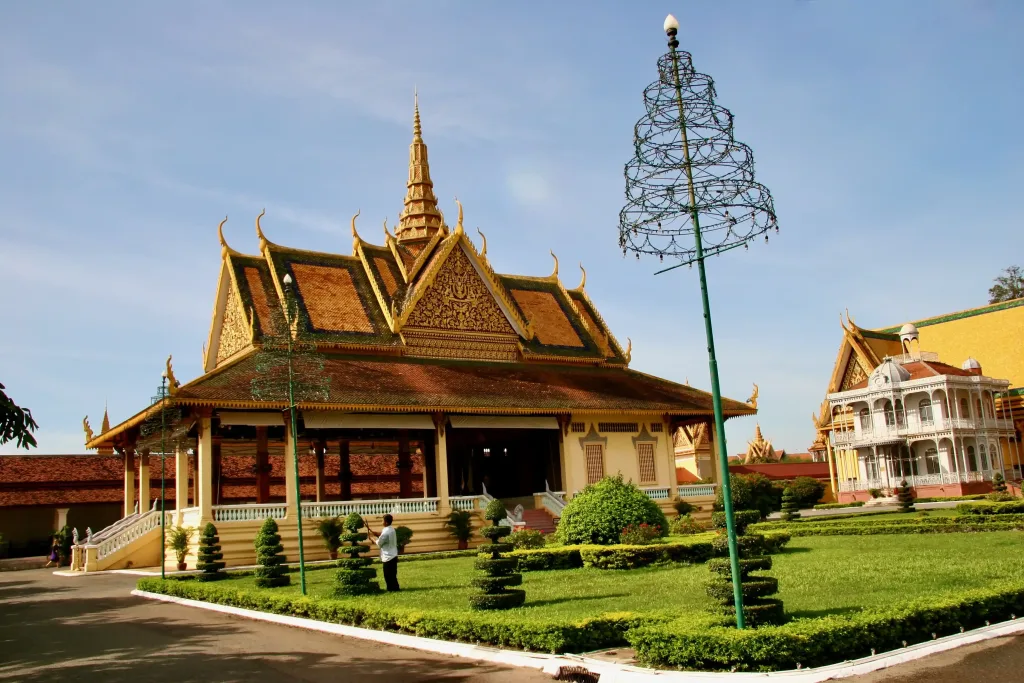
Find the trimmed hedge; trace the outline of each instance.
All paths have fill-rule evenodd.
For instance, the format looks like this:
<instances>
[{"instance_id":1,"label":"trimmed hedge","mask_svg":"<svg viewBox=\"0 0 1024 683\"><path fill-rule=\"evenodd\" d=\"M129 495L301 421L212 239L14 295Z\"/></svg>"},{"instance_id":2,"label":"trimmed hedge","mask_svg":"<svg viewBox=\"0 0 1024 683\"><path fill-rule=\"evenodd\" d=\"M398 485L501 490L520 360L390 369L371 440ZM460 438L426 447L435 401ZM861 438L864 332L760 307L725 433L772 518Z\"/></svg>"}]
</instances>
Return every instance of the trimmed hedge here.
<instances>
[{"instance_id":1,"label":"trimmed hedge","mask_svg":"<svg viewBox=\"0 0 1024 683\"><path fill-rule=\"evenodd\" d=\"M336 564L338 568L333 589L334 594L339 597L379 593L381 589L377 578L376 569L371 566L372 558L360 556L370 551L370 547L362 543L368 539L368 534L360 531L365 525L363 518L357 513L350 513L343 522L345 533L340 536L341 541L349 544L340 548L348 557L338 559Z\"/></svg>"},{"instance_id":2,"label":"trimmed hedge","mask_svg":"<svg viewBox=\"0 0 1024 683\"><path fill-rule=\"evenodd\" d=\"M810 619L797 619L781 626L768 626L740 631L728 627L729 620L712 616L680 619L667 624L646 625L627 631L626 637L640 662L653 666L706 670L767 671L819 666L869 656L873 650L880 652L902 648L904 641L909 644L931 640L934 634L944 636L1024 613L1024 582L1008 583L993 588L967 591L957 596L933 597L892 607L866 610L850 615L833 615Z\"/></svg>"},{"instance_id":3,"label":"trimmed hedge","mask_svg":"<svg viewBox=\"0 0 1024 683\"><path fill-rule=\"evenodd\" d=\"M1020 514L1024 513L1024 500L1018 501L994 503L961 503L956 506L956 512L961 515L991 515Z\"/></svg>"},{"instance_id":4,"label":"trimmed hedge","mask_svg":"<svg viewBox=\"0 0 1024 683\"><path fill-rule=\"evenodd\" d=\"M817 504L813 506L813 509L818 510L838 509L852 507L861 507L865 505L865 501L853 501L848 503L835 503ZM919 499L919 502L923 502L927 499Z\"/></svg>"},{"instance_id":5,"label":"trimmed hedge","mask_svg":"<svg viewBox=\"0 0 1024 683\"><path fill-rule=\"evenodd\" d=\"M1024 530L1024 519L1016 515L999 515L1001 516L947 517L919 518L902 520L880 520L856 524L852 523L815 524L804 522L787 525L774 525L770 527L770 533L777 533L783 531L794 537L811 536L868 535L950 533ZM754 530L768 532L769 527L759 525Z\"/></svg>"},{"instance_id":6,"label":"trimmed hedge","mask_svg":"<svg viewBox=\"0 0 1024 683\"><path fill-rule=\"evenodd\" d=\"M380 630L402 632L424 637L473 643L488 643L497 647L553 653L582 652L624 645L626 632L637 626L668 622L667 618L629 613L609 613L580 621L560 620L522 622L504 613L473 611L462 614L449 612L431 612L420 609L404 609L371 602L329 598L315 598L258 590L245 591L220 583L200 583L192 580L178 581L144 578L137 585L139 590L236 607Z\"/></svg>"},{"instance_id":7,"label":"trimmed hedge","mask_svg":"<svg viewBox=\"0 0 1024 683\"><path fill-rule=\"evenodd\" d=\"M749 525L759 522L763 518L758 510L734 510L733 515L733 524L736 535L743 535ZM711 517L714 528L723 530L726 529L726 517L725 512L713 512Z\"/></svg>"},{"instance_id":8,"label":"trimmed hedge","mask_svg":"<svg viewBox=\"0 0 1024 683\"><path fill-rule=\"evenodd\" d=\"M601 569L633 569L657 563L677 563L698 564L706 562L713 554L711 542L705 543L679 544L664 543L638 546L634 545L604 546L584 546L579 550L583 566Z\"/></svg>"},{"instance_id":9,"label":"trimmed hedge","mask_svg":"<svg viewBox=\"0 0 1024 683\"><path fill-rule=\"evenodd\" d=\"M918 498L916 502L920 503L941 502L976 500L983 500L986 498L986 494L975 494L971 495L956 496L942 497L926 497Z\"/></svg>"}]
</instances>

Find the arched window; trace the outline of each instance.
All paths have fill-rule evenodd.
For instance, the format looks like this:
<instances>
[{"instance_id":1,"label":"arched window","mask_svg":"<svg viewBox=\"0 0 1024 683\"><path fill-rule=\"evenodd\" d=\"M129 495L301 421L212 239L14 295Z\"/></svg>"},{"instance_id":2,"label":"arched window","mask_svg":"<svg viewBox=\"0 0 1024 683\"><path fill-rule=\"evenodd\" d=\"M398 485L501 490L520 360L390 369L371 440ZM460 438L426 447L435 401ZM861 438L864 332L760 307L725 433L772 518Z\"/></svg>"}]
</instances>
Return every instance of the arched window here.
<instances>
[{"instance_id":1,"label":"arched window","mask_svg":"<svg viewBox=\"0 0 1024 683\"><path fill-rule=\"evenodd\" d=\"M895 419L897 425L902 426L904 422L904 408L903 404L901 400L897 399L895 403Z\"/></svg>"},{"instance_id":2,"label":"arched window","mask_svg":"<svg viewBox=\"0 0 1024 683\"><path fill-rule=\"evenodd\" d=\"M862 430L867 430L871 428L871 420L870 411L866 408L859 410L860 424Z\"/></svg>"},{"instance_id":3,"label":"arched window","mask_svg":"<svg viewBox=\"0 0 1024 683\"><path fill-rule=\"evenodd\" d=\"M969 471L977 471L977 463L976 452L974 446L967 446L967 467Z\"/></svg>"},{"instance_id":4,"label":"arched window","mask_svg":"<svg viewBox=\"0 0 1024 683\"><path fill-rule=\"evenodd\" d=\"M965 419L971 419L971 413L968 398L961 398L960 403L960 413L959 417Z\"/></svg>"},{"instance_id":5,"label":"arched window","mask_svg":"<svg viewBox=\"0 0 1024 683\"><path fill-rule=\"evenodd\" d=\"M981 465L981 471L985 471L989 470L987 453L985 444L980 444L978 448L979 448L980 459Z\"/></svg>"},{"instance_id":6,"label":"arched window","mask_svg":"<svg viewBox=\"0 0 1024 683\"><path fill-rule=\"evenodd\" d=\"M923 399L919 404L919 410L920 418L923 423L932 423L933 421L932 403L930 399Z\"/></svg>"},{"instance_id":7,"label":"arched window","mask_svg":"<svg viewBox=\"0 0 1024 683\"><path fill-rule=\"evenodd\" d=\"M939 463L938 452L936 448L928 448L925 452L925 456L926 474L936 474L940 473L940 467Z\"/></svg>"},{"instance_id":8,"label":"arched window","mask_svg":"<svg viewBox=\"0 0 1024 683\"><path fill-rule=\"evenodd\" d=\"M892 426L896 424L896 420L892 402L887 400L884 405L885 421L886 426Z\"/></svg>"}]
</instances>

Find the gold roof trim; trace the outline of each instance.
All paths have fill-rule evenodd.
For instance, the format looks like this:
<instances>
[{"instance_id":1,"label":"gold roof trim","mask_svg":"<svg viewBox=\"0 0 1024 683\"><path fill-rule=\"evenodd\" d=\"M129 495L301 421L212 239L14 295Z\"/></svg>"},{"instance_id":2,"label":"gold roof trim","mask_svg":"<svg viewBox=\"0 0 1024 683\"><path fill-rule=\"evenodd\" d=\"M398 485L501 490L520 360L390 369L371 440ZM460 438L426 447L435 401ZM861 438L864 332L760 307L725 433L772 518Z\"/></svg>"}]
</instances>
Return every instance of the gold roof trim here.
<instances>
[{"instance_id":1,"label":"gold roof trim","mask_svg":"<svg viewBox=\"0 0 1024 683\"><path fill-rule=\"evenodd\" d=\"M518 306L513 302L510 294L498 275L491 266L488 259L484 258L476 249L471 240L467 238L464 242L469 250L475 258L475 263L479 265L485 276L485 281L491 291L499 300L501 306L512 321L520 336L528 340L532 340L536 334L532 324L524 316L520 315Z\"/></svg>"},{"instance_id":2,"label":"gold roof trim","mask_svg":"<svg viewBox=\"0 0 1024 683\"><path fill-rule=\"evenodd\" d=\"M476 229L482 240L482 246L479 255L482 260L487 260L487 241L485 236L483 232L478 227Z\"/></svg>"},{"instance_id":3,"label":"gold roof trim","mask_svg":"<svg viewBox=\"0 0 1024 683\"><path fill-rule=\"evenodd\" d=\"M269 246L278 246L268 240L262 230L261 225L261 218L266 214L265 207L255 219L255 226L256 232L259 242L260 253L265 252Z\"/></svg>"},{"instance_id":4,"label":"gold roof trim","mask_svg":"<svg viewBox=\"0 0 1024 683\"><path fill-rule=\"evenodd\" d=\"M430 175L428 153L427 147L422 137L422 130L417 93L414 97L413 140L410 146L409 169L404 207L395 230L396 239L400 241L429 238L432 232L443 231L443 218L439 210Z\"/></svg>"},{"instance_id":5,"label":"gold roof trim","mask_svg":"<svg viewBox=\"0 0 1024 683\"><path fill-rule=\"evenodd\" d=\"M428 261L440 243L449 236L447 230L437 230L433 235L414 260L412 266L409 268L406 280L408 284L412 284L417 275ZM401 256L396 253L396 258L402 263Z\"/></svg>"},{"instance_id":6,"label":"gold roof trim","mask_svg":"<svg viewBox=\"0 0 1024 683\"><path fill-rule=\"evenodd\" d=\"M559 262L557 257L554 253L553 250L549 250L549 252L552 257L554 261L554 265L552 273L547 277L553 280L558 281Z\"/></svg>"},{"instance_id":7,"label":"gold roof trim","mask_svg":"<svg viewBox=\"0 0 1024 683\"><path fill-rule=\"evenodd\" d=\"M221 248L222 260L226 260L231 255L241 255L240 253L230 247L226 241L223 231L223 226L228 220L227 214L224 219L219 223L217 228L218 234L218 238Z\"/></svg>"},{"instance_id":8,"label":"gold roof trim","mask_svg":"<svg viewBox=\"0 0 1024 683\"><path fill-rule=\"evenodd\" d=\"M582 275L580 283L575 289L575 291L583 291L585 287L587 275L586 276L586 271L581 262L580 261L579 267L581 271Z\"/></svg>"},{"instance_id":9,"label":"gold roof trim","mask_svg":"<svg viewBox=\"0 0 1024 683\"><path fill-rule=\"evenodd\" d=\"M596 323L599 324L607 335L609 343L620 357L626 360L627 366L631 359L626 358L626 354L609 327L601 315L599 310L593 303L584 289L581 287L573 291L582 297L587 303L592 312Z\"/></svg>"}]
</instances>

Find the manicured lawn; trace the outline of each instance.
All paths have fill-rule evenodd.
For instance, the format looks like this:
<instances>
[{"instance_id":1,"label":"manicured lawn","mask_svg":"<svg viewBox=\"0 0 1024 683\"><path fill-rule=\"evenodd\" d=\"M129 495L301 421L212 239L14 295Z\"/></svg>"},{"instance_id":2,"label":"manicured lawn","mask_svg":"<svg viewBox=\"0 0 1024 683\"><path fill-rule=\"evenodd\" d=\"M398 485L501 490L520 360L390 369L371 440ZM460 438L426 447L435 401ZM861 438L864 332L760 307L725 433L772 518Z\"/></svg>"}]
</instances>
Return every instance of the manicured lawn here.
<instances>
[{"instance_id":1,"label":"manicured lawn","mask_svg":"<svg viewBox=\"0 0 1024 683\"><path fill-rule=\"evenodd\" d=\"M810 537L795 537L785 552L775 556L775 568L770 573L780 579L780 596L791 616L810 617L831 613L847 613L863 607L882 606L928 596L948 594L958 590L985 587L1004 579L1024 579L1024 534L1010 531L971 534ZM609 613L661 614L671 617L710 606L702 585L709 574L705 567L684 565L619 571L584 569L524 573L527 605L509 613L527 621L574 620ZM399 570L402 593L344 599L372 606L468 614L469 581L475 574L472 557L402 563ZM329 569L307 572L308 592L311 597L329 597L335 572ZM252 577L245 577L219 582L220 586L257 591ZM271 591L276 594L298 595L298 574L292 574L293 585Z\"/></svg>"}]
</instances>

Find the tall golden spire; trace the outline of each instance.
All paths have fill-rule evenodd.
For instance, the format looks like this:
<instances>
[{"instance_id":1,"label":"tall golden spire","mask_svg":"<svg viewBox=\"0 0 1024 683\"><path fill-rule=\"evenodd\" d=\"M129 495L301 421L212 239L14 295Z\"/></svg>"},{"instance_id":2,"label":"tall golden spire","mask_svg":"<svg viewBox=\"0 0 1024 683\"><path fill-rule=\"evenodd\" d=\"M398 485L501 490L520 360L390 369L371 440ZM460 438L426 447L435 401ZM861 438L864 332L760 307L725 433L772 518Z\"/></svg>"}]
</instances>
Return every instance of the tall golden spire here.
<instances>
[{"instance_id":1,"label":"tall golden spire","mask_svg":"<svg viewBox=\"0 0 1024 683\"><path fill-rule=\"evenodd\" d=\"M418 94L414 94L413 140L410 146L409 171L404 207L395 230L395 236L399 241L422 240L431 238L436 231L442 229L442 218L430 176L427 147L423 140L420 116L418 105Z\"/></svg>"}]
</instances>

